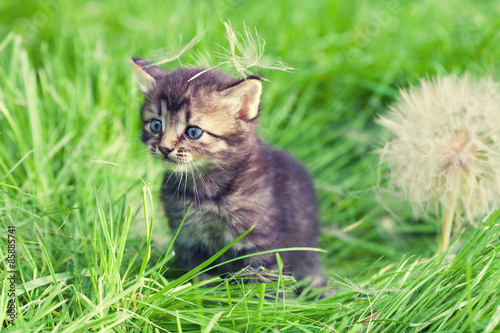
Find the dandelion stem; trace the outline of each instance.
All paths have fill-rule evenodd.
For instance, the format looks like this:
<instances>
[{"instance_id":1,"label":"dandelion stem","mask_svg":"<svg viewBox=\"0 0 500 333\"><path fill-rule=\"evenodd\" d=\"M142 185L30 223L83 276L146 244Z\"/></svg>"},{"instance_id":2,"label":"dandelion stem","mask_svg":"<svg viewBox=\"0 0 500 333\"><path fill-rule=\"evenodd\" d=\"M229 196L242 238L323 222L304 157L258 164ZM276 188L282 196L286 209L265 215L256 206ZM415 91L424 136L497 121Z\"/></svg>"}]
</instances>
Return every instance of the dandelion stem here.
<instances>
[{"instance_id":1,"label":"dandelion stem","mask_svg":"<svg viewBox=\"0 0 500 333\"><path fill-rule=\"evenodd\" d=\"M443 217L441 232L440 236L439 253L443 252L448 248L450 241L450 237L456 208L457 200L457 194L451 193L447 195L450 200L448 200L445 206Z\"/></svg>"}]
</instances>

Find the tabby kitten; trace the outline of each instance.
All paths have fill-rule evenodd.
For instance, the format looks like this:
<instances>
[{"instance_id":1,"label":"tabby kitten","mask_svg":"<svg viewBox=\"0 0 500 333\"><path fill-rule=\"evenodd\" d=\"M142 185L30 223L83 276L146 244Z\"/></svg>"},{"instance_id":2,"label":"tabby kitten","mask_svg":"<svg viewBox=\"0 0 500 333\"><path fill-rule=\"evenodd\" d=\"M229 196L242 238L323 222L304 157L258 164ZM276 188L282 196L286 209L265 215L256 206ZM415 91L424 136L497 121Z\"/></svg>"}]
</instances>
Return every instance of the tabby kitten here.
<instances>
[{"instance_id":1,"label":"tabby kitten","mask_svg":"<svg viewBox=\"0 0 500 333\"><path fill-rule=\"evenodd\" d=\"M260 79L256 75L240 81L219 71L210 70L192 79L202 69L180 69L173 71L166 71L140 58L132 58L139 75L144 98L141 114L144 124L141 138L153 156L164 161L169 168L163 179L161 197L171 230L176 233L190 203L192 207L174 245L178 267L187 270L194 268L239 236L257 222L256 228L235 245L214 263L218 263L246 254L279 248L294 247L316 247L318 230L317 203L311 179L305 169L287 153L275 150L263 142L256 134L257 121L262 87ZM315 252L309 251L280 252L284 265L284 273L293 274L296 279L307 279L316 286L322 286L326 283ZM275 254L266 254L240 260L212 269L211 274L233 273L247 266L257 269L262 266L270 270L278 270Z\"/></svg>"}]
</instances>

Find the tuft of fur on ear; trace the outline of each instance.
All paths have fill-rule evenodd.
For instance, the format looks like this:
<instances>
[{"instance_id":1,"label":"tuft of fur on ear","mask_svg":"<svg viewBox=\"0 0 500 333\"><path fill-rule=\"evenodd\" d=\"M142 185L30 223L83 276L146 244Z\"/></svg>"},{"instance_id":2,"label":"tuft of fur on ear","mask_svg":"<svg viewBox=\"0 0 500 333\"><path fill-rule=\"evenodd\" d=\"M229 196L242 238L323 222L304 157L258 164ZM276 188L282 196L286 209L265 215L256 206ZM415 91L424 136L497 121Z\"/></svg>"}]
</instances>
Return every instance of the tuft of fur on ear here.
<instances>
[{"instance_id":1,"label":"tuft of fur on ear","mask_svg":"<svg viewBox=\"0 0 500 333\"><path fill-rule=\"evenodd\" d=\"M139 82L140 88L143 93L147 93L156 83L156 80L163 76L166 72L164 70L139 57L135 57L131 59L131 61L135 68L139 78Z\"/></svg>"},{"instance_id":2,"label":"tuft of fur on ear","mask_svg":"<svg viewBox=\"0 0 500 333\"><path fill-rule=\"evenodd\" d=\"M259 116L260 108L259 109L262 90L262 84L260 78L252 76L228 88L221 92L222 97L231 104L231 110L237 118L248 122L254 120Z\"/></svg>"}]
</instances>

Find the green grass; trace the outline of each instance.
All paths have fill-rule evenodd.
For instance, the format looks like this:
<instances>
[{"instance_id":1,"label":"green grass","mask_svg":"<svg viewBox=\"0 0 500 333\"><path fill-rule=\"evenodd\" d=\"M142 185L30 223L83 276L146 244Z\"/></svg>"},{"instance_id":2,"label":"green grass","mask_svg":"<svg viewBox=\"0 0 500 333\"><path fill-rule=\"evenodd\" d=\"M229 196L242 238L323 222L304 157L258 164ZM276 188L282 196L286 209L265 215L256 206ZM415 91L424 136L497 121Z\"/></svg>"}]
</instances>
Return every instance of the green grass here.
<instances>
[{"instance_id":1,"label":"green grass","mask_svg":"<svg viewBox=\"0 0 500 333\"><path fill-rule=\"evenodd\" d=\"M478 76L490 75L499 80L500 59L500 8L495 1L361 1L243 1L235 0L164 2L113 1L97 2L51 0L47 1L0 1L0 245L0 322L4 321L8 298L7 271L7 225L15 225L17 240L18 318L11 331L226 332L362 332L500 332L500 285L499 220L495 214L476 229L468 229L459 235L452 251L436 257L438 225L435 218L413 219L409 205L385 189L385 166L379 167L376 151L388 136L373 121L398 96L398 88L417 82L422 76L469 71ZM159 206L160 164L150 159L140 140L139 108L142 101L128 59L134 56L154 56L160 48L178 48L180 33L184 43L206 29L201 42L179 60L188 64L195 51L219 52L218 44L226 47L222 20L230 19L236 29L255 26L266 41L266 55L280 58L297 69L291 73L262 72L266 77L260 133L271 145L291 152L307 166L314 179L320 201L322 232L320 239L321 257L326 273L339 292L331 298L318 300L310 296L276 298L278 287L291 291L290 281L279 275L272 284L241 284L239 279L192 282L195 271L177 278L172 272L171 234ZM216 282L217 287L198 288L208 282Z\"/></svg>"}]
</instances>

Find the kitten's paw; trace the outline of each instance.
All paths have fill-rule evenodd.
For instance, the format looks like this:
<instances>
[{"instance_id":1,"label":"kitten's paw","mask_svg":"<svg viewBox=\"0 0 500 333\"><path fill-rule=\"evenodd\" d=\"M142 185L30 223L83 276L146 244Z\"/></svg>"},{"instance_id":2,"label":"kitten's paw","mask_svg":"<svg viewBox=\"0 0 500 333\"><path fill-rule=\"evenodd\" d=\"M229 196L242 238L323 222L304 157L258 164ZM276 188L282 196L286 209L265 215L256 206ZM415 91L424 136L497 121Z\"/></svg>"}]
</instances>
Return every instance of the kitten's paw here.
<instances>
[{"instance_id":1,"label":"kitten's paw","mask_svg":"<svg viewBox=\"0 0 500 333\"><path fill-rule=\"evenodd\" d=\"M334 295L338 292L338 290L334 288L327 290L323 292L322 291L321 298L326 298L330 297Z\"/></svg>"},{"instance_id":2,"label":"kitten's paw","mask_svg":"<svg viewBox=\"0 0 500 333\"><path fill-rule=\"evenodd\" d=\"M307 276L306 278L308 281L309 285L315 287L313 288L324 289L328 286L327 281L327 280L320 271L318 273ZM337 289L333 288L329 288L321 293L321 298L326 298L331 296L337 293L338 291Z\"/></svg>"}]
</instances>

